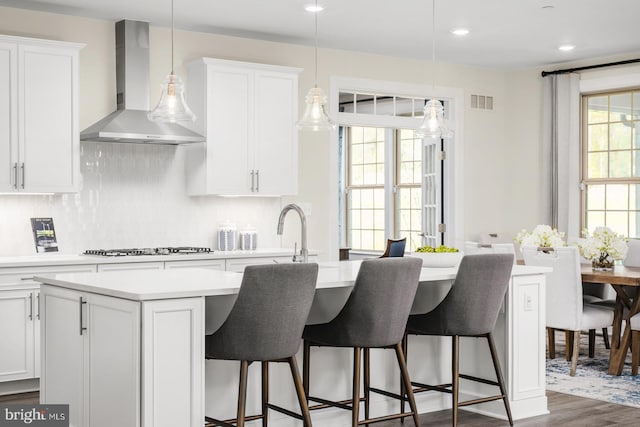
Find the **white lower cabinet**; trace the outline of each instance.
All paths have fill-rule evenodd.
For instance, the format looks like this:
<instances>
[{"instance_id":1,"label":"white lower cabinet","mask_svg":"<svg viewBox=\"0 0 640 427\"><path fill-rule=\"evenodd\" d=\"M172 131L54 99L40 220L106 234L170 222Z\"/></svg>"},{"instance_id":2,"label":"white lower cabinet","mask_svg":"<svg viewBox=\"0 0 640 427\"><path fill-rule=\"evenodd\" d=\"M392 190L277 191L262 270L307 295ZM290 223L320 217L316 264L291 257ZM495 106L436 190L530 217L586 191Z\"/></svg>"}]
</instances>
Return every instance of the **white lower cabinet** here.
<instances>
[{"instance_id":1,"label":"white lower cabinet","mask_svg":"<svg viewBox=\"0 0 640 427\"><path fill-rule=\"evenodd\" d=\"M42 403L53 403L70 404L70 425L80 427L140 426L140 380L141 340L140 303L106 296L74 291L43 285L41 289L41 316L43 320L41 340L43 361L40 397Z\"/></svg>"},{"instance_id":2,"label":"white lower cabinet","mask_svg":"<svg viewBox=\"0 0 640 427\"><path fill-rule=\"evenodd\" d=\"M165 269L182 268L201 268L218 270L225 271L225 259L214 259L212 260L203 260L181 261L167 261L163 264Z\"/></svg>"},{"instance_id":3,"label":"white lower cabinet","mask_svg":"<svg viewBox=\"0 0 640 427\"><path fill-rule=\"evenodd\" d=\"M271 257L263 257L241 258L230 258L226 259L226 271L243 272L247 265L255 265L279 263L288 263L292 262L292 256L273 256ZM318 262L318 258L315 254L308 258L308 262Z\"/></svg>"},{"instance_id":4,"label":"white lower cabinet","mask_svg":"<svg viewBox=\"0 0 640 427\"><path fill-rule=\"evenodd\" d=\"M7 381L34 378L37 374L36 359L40 359L36 355L36 351L39 346L35 343L39 327L35 327L38 322L36 304L38 289L0 290L0 381Z\"/></svg>"}]
</instances>

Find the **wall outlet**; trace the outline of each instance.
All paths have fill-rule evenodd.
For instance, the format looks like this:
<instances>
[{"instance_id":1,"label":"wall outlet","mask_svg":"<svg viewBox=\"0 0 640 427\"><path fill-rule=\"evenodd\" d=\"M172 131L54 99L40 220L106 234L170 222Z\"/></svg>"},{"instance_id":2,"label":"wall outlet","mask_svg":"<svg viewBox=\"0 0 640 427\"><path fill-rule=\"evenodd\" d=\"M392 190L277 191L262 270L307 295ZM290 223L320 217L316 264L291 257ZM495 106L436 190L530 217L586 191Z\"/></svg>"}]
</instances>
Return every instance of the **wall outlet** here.
<instances>
[{"instance_id":1,"label":"wall outlet","mask_svg":"<svg viewBox=\"0 0 640 427\"><path fill-rule=\"evenodd\" d=\"M525 294L524 297L524 311L533 311L534 307L532 306L534 305L532 296L528 294Z\"/></svg>"}]
</instances>

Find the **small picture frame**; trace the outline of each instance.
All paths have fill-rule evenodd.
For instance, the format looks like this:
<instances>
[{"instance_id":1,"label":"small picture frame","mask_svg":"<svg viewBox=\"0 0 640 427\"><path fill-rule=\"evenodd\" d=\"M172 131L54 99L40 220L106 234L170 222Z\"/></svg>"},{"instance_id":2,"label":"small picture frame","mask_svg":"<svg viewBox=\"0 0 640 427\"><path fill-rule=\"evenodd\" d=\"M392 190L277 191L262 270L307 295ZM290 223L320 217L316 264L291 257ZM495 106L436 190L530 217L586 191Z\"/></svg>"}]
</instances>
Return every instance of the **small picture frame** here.
<instances>
[{"instance_id":1,"label":"small picture frame","mask_svg":"<svg viewBox=\"0 0 640 427\"><path fill-rule=\"evenodd\" d=\"M54 226L52 218L31 218L31 223L36 251L37 253L54 252L58 252L58 244L57 244Z\"/></svg>"}]
</instances>

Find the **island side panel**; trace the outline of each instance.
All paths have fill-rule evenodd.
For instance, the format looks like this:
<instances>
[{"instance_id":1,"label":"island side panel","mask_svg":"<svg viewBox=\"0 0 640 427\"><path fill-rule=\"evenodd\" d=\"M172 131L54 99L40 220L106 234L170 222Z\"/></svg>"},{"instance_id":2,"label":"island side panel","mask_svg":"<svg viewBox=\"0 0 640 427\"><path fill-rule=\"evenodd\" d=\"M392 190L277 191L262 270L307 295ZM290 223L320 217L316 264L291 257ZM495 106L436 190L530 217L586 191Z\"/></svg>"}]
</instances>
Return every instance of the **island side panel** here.
<instances>
[{"instance_id":1,"label":"island side panel","mask_svg":"<svg viewBox=\"0 0 640 427\"><path fill-rule=\"evenodd\" d=\"M204 344L205 324L204 297L191 298L143 301L142 309L142 427L201 427L204 421Z\"/></svg>"}]
</instances>

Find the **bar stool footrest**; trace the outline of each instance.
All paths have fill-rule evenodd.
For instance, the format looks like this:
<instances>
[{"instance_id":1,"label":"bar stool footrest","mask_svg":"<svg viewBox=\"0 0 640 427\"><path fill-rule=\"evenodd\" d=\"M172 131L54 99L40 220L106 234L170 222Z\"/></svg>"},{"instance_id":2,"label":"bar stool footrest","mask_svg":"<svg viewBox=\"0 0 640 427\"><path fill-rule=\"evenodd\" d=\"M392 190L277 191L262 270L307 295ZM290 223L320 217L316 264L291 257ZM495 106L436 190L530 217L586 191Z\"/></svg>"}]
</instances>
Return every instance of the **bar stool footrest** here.
<instances>
[{"instance_id":1,"label":"bar stool footrest","mask_svg":"<svg viewBox=\"0 0 640 427\"><path fill-rule=\"evenodd\" d=\"M336 407L342 409L352 411L353 399L347 399L339 401L333 401L317 397L312 396L308 396L307 400L311 401L318 402L318 405L309 406L309 410L323 409L330 407ZM359 402L365 402L367 398L361 397Z\"/></svg>"},{"instance_id":2,"label":"bar stool footrest","mask_svg":"<svg viewBox=\"0 0 640 427\"><path fill-rule=\"evenodd\" d=\"M402 400L406 398L405 397L395 393L380 389L372 387L370 387L369 390L378 394L393 398L398 400Z\"/></svg>"},{"instance_id":3,"label":"bar stool footrest","mask_svg":"<svg viewBox=\"0 0 640 427\"><path fill-rule=\"evenodd\" d=\"M459 407L472 405L482 403L503 399L505 397L502 395L494 395L496 396L492 396L475 399L462 402L459 402L458 405Z\"/></svg>"},{"instance_id":4,"label":"bar stool footrest","mask_svg":"<svg viewBox=\"0 0 640 427\"><path fill-rule=\"evenodd\" d=\"M452 393L451 386L452 388L452 384L430 385L418 382L411 381L413 387L414 386L413 390L413 394L426 391L436 391L446 393Z\"/></svg>"},{"instance_id":5,"label":"bar stool footrest","mask_svg":"<svg viewBox=\"0 0 640 427\"><path fill-rule=\"evenodd\" d=\"M477 377L469 375L463 374L459 374L459 378L463 378L464 379L482 383L494 386L498 386L499 388L499 383L495 381Z\"/></svg>"},{"instance_id":6,"label":"bar stool footrest","mask_svg":"<svg viewBox=\"0 0 640 427\"><path fill-rule=\"evenodd\" d=\"M268 408L273 410L284 414L290 416L299 420L304 420L303 416L288 409L272 404L268 403L267 406Z\"/></svg>"},{"instance_id":7,"label":"bar stool footrest","mask_svg":"<svg viewBox=\"0 0 640 427\"><path fill-rule=\"evenodd\" d=\"M205 422L206 422L205 426L210 427L218 427L216 426L225 427L236 427L234 423L237 423L237 419L220 420L213 418L205 416ZM250 416L246 416L244 421L251 421L264 418L261 415L254 415Z\"/></svg>"}]
</instances>

